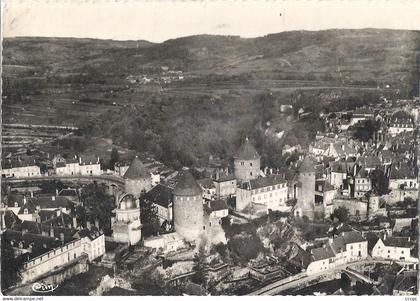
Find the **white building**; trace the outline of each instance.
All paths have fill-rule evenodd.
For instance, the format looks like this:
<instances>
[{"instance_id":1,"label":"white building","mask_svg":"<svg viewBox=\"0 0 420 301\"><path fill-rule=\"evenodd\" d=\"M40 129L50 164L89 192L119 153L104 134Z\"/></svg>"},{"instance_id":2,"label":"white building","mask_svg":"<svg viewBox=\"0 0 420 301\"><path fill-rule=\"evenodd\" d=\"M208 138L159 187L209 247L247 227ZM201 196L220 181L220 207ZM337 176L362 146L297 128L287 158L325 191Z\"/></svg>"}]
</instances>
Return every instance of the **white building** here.
<instances>
[{"instance_id":1,"label":"white building","mask_svg":"<svg viewBox=\"0 0 420 301\"><path fill-rule=\"evenodd\" d=\"M15 161L13 162L6 162L2 164L2 178L18 178L37 177L41 176L40 167L32 163L27 163L20 161Z\"/></svg>"},{"instance_id":2,"label":"white building","mask_svg":"<svg viewBox=\"0 0 420 301\"><path fill-rule=\"evenodd\" d=\"M83 157L79 157L79 159L73 158L75 159L66 160L66 162L57 162L55 167L55 171L57 175L61 176L84 175L101 175L102 173L99 161L99 157L95 160L84 159Z\"/></svg>"},{"instance_id":3,"label":"white building","mask_svg":"<svg viewBox=\"0 0 420 301\"><path fill-rule=\"evenodd\" d=\"M216 172L213 182L215 186L216 192L216 197L219 198L226 198L235 195L236 191L237 183L237 181L233 174L229 174L228 172Z\"/></svg>"},{"instance_id":4,"label":"white building","mask_svg":"<svg viewBox=\"0 0 420 301\"><path fill-rule=\"evenodd\" d=\"M376 258L380 258L389 260L404 261L412 261L412 260L416 261L419 259L412 258L410 253L411 247L410 239L406 237L385 237L383 241L380 237L374 246L372 250L372 257Z\"/></svg>"},{"instance_id":5,"label":"white building","mask_svg":"<svg viewBox=\"0 0 420 301\"><path fill-rule=\"evenodd\" d=\"M287 211L291 209L286 204L288 197L288 192L287 181L279 175L272 175L267 177L254 179L243 182L241 186L237 188L236 197L236 210L241 211L252 202L253 203L260 204L266 206L267 210Z\"/></svg>"},{"instance_id":6,"label":"white building","mask_svg":"<svg viewBox=\"0 0 420 301\"><path fill-rule=\"evenodd\" d=\"M87 254L88 260L92 261L103 255L105 252L105 238L104 234L97 232L81 230L79 234L81 237L62 246L51 250L41 255L31 259L23 264L23 268L21 272L22 278L22 282L25 283L32 281L41 276L78 260L82 255Z\"/></svg>"},{"instance_id":7,"label":"white building","mask_svg":"<svg viewBox=\"0 0 420 301\"><path fill-rule=\"evenodd\" d=\"M391 135L391 136L395 136L401 133L406 132L410 132L414 131L414 119L408 112L400 110L396 112L392 115L390 119L388 131Z\"/></svg>"},{"instance_id":8,"label":"white building","mask_svg":"<svg viewBox=\"0 0 420 301\"><path fill-rule=\"evenodd\" d=\"M335 267L348 262L353 262L366 259L368 255L368 241L358 232L352 231L350 232L343 232L334 239L330 238L328 242L325 246L311 250L311 263L308 265L307 270L308 275L315 274Z\"/></svg>"}]
</instances>

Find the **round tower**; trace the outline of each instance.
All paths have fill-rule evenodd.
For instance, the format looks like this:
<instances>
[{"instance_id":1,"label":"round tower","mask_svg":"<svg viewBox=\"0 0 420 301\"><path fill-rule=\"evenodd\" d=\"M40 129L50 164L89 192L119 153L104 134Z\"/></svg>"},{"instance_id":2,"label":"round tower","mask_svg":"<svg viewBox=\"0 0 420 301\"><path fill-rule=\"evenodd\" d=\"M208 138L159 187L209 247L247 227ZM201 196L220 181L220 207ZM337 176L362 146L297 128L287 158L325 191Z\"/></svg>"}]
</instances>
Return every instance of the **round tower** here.
<instances>
[{"instance_id":1,"label":"round tower","mask_svg":"<svg viewBox=\"0 0 420 301\"><path fill-rule=\"evenodd\" d=\"M112 226L113 230L113 237L114 241L124 243L128 243L134 245L138 243L141 239L141 231L140 210L139 199L134 196L135 195L125 193L119 198L118 205L116 209L116 216Z\"/></svg>"},{"instance_id":2,"label":"round tower","mask_svg":"<svg viewBox=\"0 0 420 301\"><path fill-rule=\"evenodd\" d=\"M125 192L132 194L138 198L143 191L148 192L152 187L152 181L150 172L147 169L138 157L136 156L127 170L124 175L125 188Z\"/></svg>"},{"instance_id":3,"label":"round tower","mask_svg":"<svg viewBox=\"0 0 420 301\"><path fill-rule=\"evenodd\" d=\"M298 170L298 185L297 202L295 211L295 215L302 217L306 216L312 220L314 216L315 198L315 166L312 160L306 155Z\"/></svg>"},{"instance_id":4,"label":"round tower","mask_svg":"<svg viewBox=\"0 0 420 301\"><path fill-rule=\"evenodd\" d=\"M186 241L196 241L204 231L204 224L203 219L204 213L203 204L202 189L197 183L190 171L184 169L181 173L179 180L174 189L174 199L173 203L174 219L174 223L175 231L183 237L184 237Z\"/></svg>"},{"instance_id":5,"label":"round tower","mask_svg":"<svg viewBox=\"0 0 420 301\"><path fill-rule=\"evenodd\" d=\"M240 181L246 181L258 178L260 173L260 156L254 147L251 143L247 137L244 142L238 150L234 157L234 174L236 178Z\"/></svg>"}]
</instances>

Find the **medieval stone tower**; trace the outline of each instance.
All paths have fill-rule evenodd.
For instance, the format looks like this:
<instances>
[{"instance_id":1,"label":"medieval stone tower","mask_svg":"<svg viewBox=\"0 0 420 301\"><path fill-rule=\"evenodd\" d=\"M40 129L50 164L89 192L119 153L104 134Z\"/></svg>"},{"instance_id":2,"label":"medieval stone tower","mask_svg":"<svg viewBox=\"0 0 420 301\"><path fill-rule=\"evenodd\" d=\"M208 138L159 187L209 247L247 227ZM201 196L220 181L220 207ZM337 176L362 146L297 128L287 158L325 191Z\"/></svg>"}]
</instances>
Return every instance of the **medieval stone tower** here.
<instances>
[{"instance_id":1,"label":"medieval stone tower","mask_svg":"<svg viewBox=\"0 0 420 301\"><path fill-rule=\"evenodd\" d=\"M297 202L295 211L295 215L301 217L307 216L308 218L313 219L314 215L315 203L315 168L314 164L311 159L306 155L298 170L298 181L297 198Z\"/></svg>"},{"instance_id":2,"label":"medieval stone tower","mask_svg":"<svg viewBox=\"0 0 420 301\"><path fill-rule=\"evenodd\" d=\"M247 137L244 142L238 150L234 157L234 174L238 181L246 181L258 178L260 174L260 156L254 147L251 143Z\"/></svg>"},{"instance_id":3,"label":"medieval stone tower","mask_svg":"<svg viewBox=\"0 0 420 301\"><path fill-rule=\"evenodd\" d=\"M136 156L127 170L124 175L125 185L125 192L133 195L138 198L142 191L149 191L152 187L152 181L150 172L147 169L138 157Z\"/></svg>"},{"instance_id":4,"label":"medieval stone tower","mask_svg":"<svg viewBox=\"0 0 420 301\"><path fill-rule=\"evenodd\" d=\"M125 194L120 197L118 202L118 206L116 210L116 217L112 224L113 233L113 237L114 241L124 243L129 243L130 245L134 245L138 243L141 239L141 231L140 210L139 199L134 197L132 194Z\"/></svg>"},{"instance_id":5,"label":"medieval stone tower","mask_svg":"<svg viewBox=\"0 0 420 301\"><path fill-rule=\"evenodd\" d=\"M174 212L174 223L175 231L183 237L184 237L186 241L197 241L204 232L204 223L203 219L204 215L202 190L189 170L184 169L181 173L179 180L175 187L174 192L173 208Z\"/></svg>"}]
</instances>

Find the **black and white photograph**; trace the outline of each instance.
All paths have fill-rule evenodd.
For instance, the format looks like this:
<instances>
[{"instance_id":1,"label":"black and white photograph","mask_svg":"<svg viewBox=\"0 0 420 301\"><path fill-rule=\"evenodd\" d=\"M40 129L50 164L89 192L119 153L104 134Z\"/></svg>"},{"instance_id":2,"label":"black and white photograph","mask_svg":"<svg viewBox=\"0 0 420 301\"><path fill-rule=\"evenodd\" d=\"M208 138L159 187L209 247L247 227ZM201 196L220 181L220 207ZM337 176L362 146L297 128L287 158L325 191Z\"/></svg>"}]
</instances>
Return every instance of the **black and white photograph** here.
<instances>
[{"instance_id":1,"label":"black and white photograph","mask_svg":"<svg viewBox=\"0 0 420 301\"><path fill-rule=\"evenodd\" d=\"M417 301L419 277L420 73L420 1L352 0L311 1L267 0L174 0L113 0L6 0L1 2L1 241L1 293L3 300L32 301L53 300L70 296L86 299L98 297L197 296L250 296L257 300L262 296L292 299L350 296L399 296L406 301Z\"/></svg>"}]
</instances>

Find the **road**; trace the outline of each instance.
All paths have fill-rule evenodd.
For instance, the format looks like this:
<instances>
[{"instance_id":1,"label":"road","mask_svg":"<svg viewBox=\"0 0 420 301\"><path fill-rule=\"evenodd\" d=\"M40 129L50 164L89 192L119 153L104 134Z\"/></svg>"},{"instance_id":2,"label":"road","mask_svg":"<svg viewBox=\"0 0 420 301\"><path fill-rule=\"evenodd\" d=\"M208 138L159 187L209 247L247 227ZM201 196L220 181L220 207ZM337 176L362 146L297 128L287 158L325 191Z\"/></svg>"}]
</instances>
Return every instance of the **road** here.
<instances>
[{"instance_id":1,"label":"road","mask_svg":"<svg viewBox=\"0 0 420 301\"><path fill-rule=\"evenodd\" d=\"M390 261L382 260L378 259L368 259L344 264L325 271L324 271L308 276L305 271L294 276L298 279L287 282L283 279L270 284L251 293L248 295L275 295L281 292L298 286L326 275L335 273L346 270L346 268L359 265L361 264L382 263L390 264Z\"/></svg>"}]
</instances>

